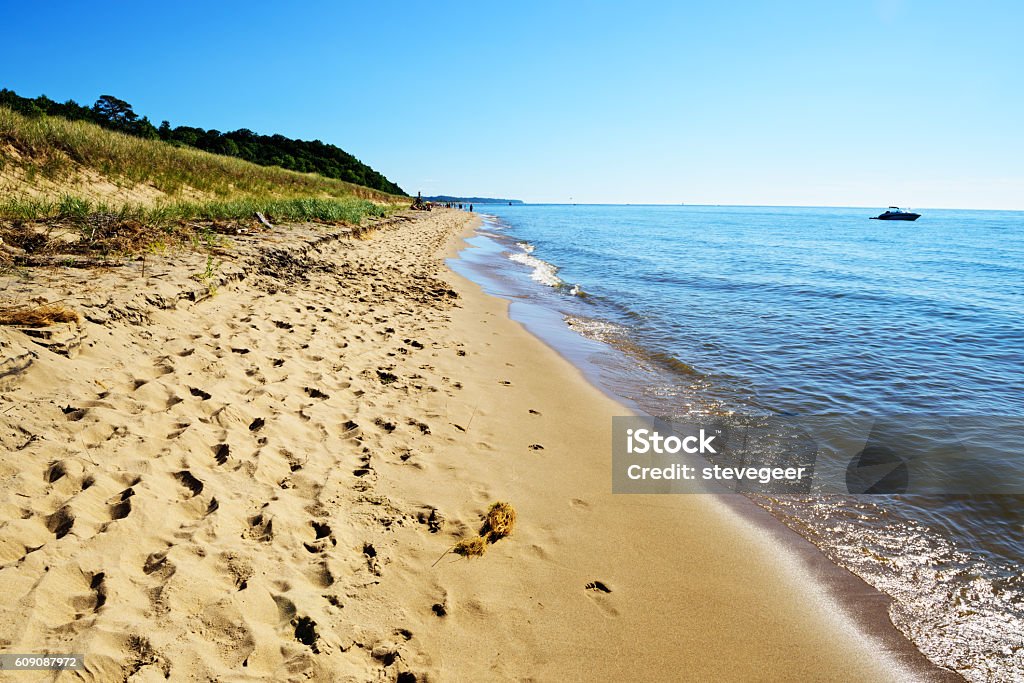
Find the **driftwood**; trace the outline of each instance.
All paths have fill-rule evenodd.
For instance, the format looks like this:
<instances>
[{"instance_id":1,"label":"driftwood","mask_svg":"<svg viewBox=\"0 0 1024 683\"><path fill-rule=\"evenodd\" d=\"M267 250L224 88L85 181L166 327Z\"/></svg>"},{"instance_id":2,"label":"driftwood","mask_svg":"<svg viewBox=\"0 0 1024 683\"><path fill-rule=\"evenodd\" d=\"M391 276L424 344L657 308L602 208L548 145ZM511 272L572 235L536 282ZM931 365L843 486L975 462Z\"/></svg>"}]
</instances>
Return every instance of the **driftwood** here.
<instances>
[{"instance_id":1,"label":"driftwood","mask_svg":"<svg viewBox=\"0 0 1024 683\"><path fill-rule=\"evenodd\" d=\"M1 237L0 239L0 252L16 258L21 256L25 254L24 250L5 243Z\"/></svg>"},{"instance_id":2,"label":"driftwood","mask_svg":"<svg viewBox=\"0 0 1024 683\"><path fill-rule=\"evenodd\" d=\"M96 258L83 258L76 256L61 255L47 256L15 255L14 259L15 265L29 267L45 267L49 266L83 268L116 267L126 265L120 260L108 260Z\"/></svg>"},{"instance_id":3,"label":"driftwood","mask_svg":"<svg viewBox=\"0 0 1024 683\"><path fill-rule=\"evenodd\" d=\"M255 216L260 223L267 229L274 229L274 227L265 217L261 212L256 212Z\"/></svg>"}]
</instances>

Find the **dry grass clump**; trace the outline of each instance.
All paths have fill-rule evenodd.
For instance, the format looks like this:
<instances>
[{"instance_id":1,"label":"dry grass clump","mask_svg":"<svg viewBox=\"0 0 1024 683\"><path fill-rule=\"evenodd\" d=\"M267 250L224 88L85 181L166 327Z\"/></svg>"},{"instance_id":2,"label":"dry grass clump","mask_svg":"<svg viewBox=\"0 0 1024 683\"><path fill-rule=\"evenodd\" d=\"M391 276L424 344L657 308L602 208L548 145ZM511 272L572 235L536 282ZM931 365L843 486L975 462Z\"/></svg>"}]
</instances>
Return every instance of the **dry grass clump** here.
<instances>
[{"instance_id":1,"label":"dry grass clump","mask_svg":"<svg viewBox=\"0 0 1024 683\"><path fill-rule=\"evenodd\" d=\"M516 517L516 513L513 507L508 502L495 502L489 507L484 519L484 523L477 537L461 540L444 553L434 564L436 565L442 558L450 552L465 557L479 557L485 554L487 545L495 542L511 534L514 528Z\"/></svg>"},{"instance_id":2,"label":"dry grass clump","mask_svg":"<svg viewBox=\"0 0 1024 683\"><path fill-rule=\"evenodd\" d=\"M496 502L491 505L486 514L484 524L480 531L481 535L487 542L492 543L512 533L516 519L516 513L513 507L507 502Z\"/></svg>"},{"instance_id":3,"label":"dry grass clump","mask_svg":"<svg viewBox=\"0 0 1024 683\"><path fill-rule=\"evenodd\" d=\"M469 539L464 539L455 544L451 551L456 554L466 557L478 557L484 554L486 547L485 539L481 537L476 537Z\"/></svg>"},{"instance_id":4,"label":"dry grass clump","mask_svg":"<svg viewBox=\"0 0 1024 683\"><path fill-rule=\"evenodd\" d=\"M34 308L15 307L11 308L0 308L0 325L8 325L30 327L43 327L58 323L79 323L79 316L77 312L60 304L45 304Z\"/></svg>"}]
</instances>

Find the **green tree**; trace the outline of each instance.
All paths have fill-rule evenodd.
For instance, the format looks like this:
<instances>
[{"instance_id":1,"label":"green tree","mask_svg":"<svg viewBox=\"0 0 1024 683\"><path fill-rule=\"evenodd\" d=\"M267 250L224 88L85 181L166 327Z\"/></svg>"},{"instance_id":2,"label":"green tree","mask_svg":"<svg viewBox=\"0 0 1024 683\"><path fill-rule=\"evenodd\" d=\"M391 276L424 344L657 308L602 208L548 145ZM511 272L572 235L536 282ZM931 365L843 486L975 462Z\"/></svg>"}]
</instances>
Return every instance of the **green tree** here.
<instances>
[{"instance_id":1,"label":"green tree","mask_svg":"<svg viewBox=\"0 0 1024 683\"><path fill-rule=\"evenodd\" d=\"M93 106L93 111L99 121L115 129L124 129L137 120L138 116L133 110L132 106L125 101L110 95L102 95Z\"/></svg>"}]
</instances>

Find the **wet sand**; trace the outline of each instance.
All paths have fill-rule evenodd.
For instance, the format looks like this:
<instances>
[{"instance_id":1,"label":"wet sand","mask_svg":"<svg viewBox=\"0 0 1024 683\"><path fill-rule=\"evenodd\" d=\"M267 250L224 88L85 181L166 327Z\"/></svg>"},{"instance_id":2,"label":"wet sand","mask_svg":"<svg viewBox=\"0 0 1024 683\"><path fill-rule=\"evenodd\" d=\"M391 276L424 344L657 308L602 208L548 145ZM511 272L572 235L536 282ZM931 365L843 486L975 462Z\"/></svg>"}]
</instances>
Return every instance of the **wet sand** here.
<instances>
[{"instance_id":1,"label":"wet sand","mask_svg":"<svg viewBox=\"0 0 1024 683\"><path fill-rule=\"evenodd\" d=\"M747 506L707 496L613 496L610 491L610 417L627 411L590 385L578 370L507 317L507 304L444 268L473 220L460 211L436 211L384 222L358 240L339 227L307 226L237 237L214 256L212 274L205 254L166 256L109 270L47 269L2 283L0 306L36 299L61 302L82 314L83 322L42 330L0 329L0 392L0 651L85 653L86 669L58 680L435 680L945 680L882 619L885 601L844 574ZM444 553L459 540L477 536L488 505L509 501L519 513L516 530L475 559ZM51 680L51 673L18 674L2 680Z\"/></svg>"}]
</instances>

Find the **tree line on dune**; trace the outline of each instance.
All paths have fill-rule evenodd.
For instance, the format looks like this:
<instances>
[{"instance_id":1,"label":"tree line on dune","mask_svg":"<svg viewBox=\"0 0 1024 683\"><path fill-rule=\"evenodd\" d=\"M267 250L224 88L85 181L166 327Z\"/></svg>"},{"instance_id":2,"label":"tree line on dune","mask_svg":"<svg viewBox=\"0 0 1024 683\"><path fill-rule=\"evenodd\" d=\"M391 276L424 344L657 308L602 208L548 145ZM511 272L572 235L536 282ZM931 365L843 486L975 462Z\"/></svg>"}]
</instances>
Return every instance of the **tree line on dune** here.
<instances>
[{"instance_id":1,"label":"tree line on dune","mask_svg":"<svg viewBox=\"0 0 1024 683\"><path fill-rule=\"evenodd\" d=\"M294 171L316 173L393 194L407 195L398 185L338 147L318 140L308 141L288 138L282 135L260 135L246 128L224 133L217 130L186 126L172 127L166 119L157 127L145 116L139 117L128 102L109 95L102 95L91 108L69 100L61 104L43 95L35 98L22 97L7 89L0 89L0 105L28 116L48 115L95 123L105 128L141 138L162 140L170 144L193 147L212 153L236 157L263 166L277 166Z\"/></svg>"}]
</instances>

